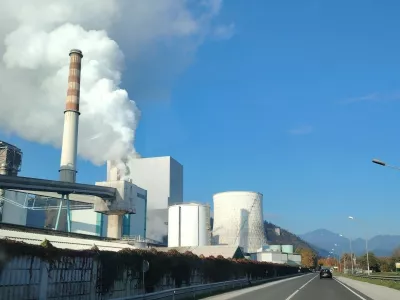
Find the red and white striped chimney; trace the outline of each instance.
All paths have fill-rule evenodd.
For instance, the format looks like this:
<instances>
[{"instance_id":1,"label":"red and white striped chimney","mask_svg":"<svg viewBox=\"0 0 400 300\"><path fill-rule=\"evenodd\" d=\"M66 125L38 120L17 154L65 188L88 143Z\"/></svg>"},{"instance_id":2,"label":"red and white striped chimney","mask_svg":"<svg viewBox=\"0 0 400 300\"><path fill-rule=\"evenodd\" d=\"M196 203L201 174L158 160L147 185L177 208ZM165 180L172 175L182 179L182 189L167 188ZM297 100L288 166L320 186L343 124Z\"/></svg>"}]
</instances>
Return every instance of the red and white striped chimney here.
<instances>
[{"instance_id":1,"label":"red and white striped chimney","mask_svg":"<svg viewBox=\"0 0 400 300\"><path fill-rule=\"evenodd\" d=\"M78 135L79 111L80 89L81 65L81 61L83 56L81 50L73 49L69 52L70 60L68 83L68 88L66 102L66 107L64 113L64 126L62 147L60 169L60 181L72 182L76 182L76 172L77 174L76 165L77 155Z\"/></svg>"}]
</instances>

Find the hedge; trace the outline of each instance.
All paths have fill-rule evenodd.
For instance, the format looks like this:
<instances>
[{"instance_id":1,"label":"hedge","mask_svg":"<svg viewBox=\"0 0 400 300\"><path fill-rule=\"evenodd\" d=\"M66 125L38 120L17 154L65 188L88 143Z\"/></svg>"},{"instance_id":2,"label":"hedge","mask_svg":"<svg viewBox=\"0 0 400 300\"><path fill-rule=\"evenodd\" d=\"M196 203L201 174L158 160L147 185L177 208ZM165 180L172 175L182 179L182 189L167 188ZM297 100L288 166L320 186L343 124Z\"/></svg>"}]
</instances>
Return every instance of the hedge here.
<instances>
[{"instance_id":1,"label":"hedge","mask_svg":"<svg viewBox=\"0 0 400 300\"><path fill-rule=\"evenodd\" d=\"M89 258L95 258L99 263L96 284L98 293L104 294L112 292L115 280L121 280L126 272L129 281L136 278L141 282L141 276L137 276L141 269L143 260L147 260L150 264L150 269L145 275L146 292L152 292L157 284L167 275L174 279L176 287L180 287L184 284L190 285L191 275L196 271L202 274L203 280L210 283L237 279L245 277L256 279L275 276L280 276L298 273L298 267L271 263L253 261L245 259L226 259L221 256L215 257L197 256L190 252L183 253L173 250L166 252L159 252L154 249L147 250L137 249L123 249L117 252L101 251L95 246L89 250L73 250L56 248L46 240L40 245L33 245L5 239L0 239L0 249L4 249L6 257L5 262L19 256L27 256L32 258L36 257L49 263L49 270L53 269L58 262L68 262L75 264L75 258L83 258L80 263L85 264ZM0 263L0 275L5 264Z\"/></svg>"}]
</instances>

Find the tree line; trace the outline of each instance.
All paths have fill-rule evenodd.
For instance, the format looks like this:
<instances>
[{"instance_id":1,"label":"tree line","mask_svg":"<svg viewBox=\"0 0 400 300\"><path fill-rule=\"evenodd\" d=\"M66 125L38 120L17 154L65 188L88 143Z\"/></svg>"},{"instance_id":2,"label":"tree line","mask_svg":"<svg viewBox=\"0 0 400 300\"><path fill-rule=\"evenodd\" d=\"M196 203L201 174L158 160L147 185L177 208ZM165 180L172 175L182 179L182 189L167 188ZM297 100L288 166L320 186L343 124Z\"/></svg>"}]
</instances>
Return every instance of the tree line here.
<instances>
[{"instance_id":1,"label":"tree line","mask_svg":"<svg viewBox=\"0 0 400 300\"><path fill-rule=\"evenodd\" d=\"M368 253L368 259L366 254L359 256L353 256L353 264L354 268L360 268L364 270L368 269L368 262L369 260L369 268L374 272L392 272L396 271L395 263L400 263L400 246L394 250L391 256L387 257L377 257L372 251ZM344 253L339 257L335 257L319 258L317 261L317 266L337 267L340 271L344 269L351 269L351 253Z\"/></svg>"}]
</instances>

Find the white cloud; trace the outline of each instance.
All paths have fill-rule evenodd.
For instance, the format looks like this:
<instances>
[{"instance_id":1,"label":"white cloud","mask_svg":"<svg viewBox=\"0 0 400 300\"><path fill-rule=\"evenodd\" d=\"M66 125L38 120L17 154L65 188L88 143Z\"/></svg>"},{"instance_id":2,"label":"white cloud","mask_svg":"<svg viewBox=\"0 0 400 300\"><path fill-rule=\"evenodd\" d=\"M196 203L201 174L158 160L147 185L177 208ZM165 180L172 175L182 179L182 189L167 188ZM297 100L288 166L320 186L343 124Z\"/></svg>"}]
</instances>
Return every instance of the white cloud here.
<instances>
[{"instance_id":1,"label":"white cloud","mask_svg":"<svg viewBox=\"0 0 400 300\"><path fill-rule=\"evenodd\" d=\"M84 53L82 72L81 97L81 112L79 132L79 156L101 165L106 159L118 159L130 153L135 153L134 147L135 133L140 115L135 103L121 85L128 87L135 99L167 99L170 87L175 78L191 61L199 46L223 24L214 24L222 6L222 0L204 0L200 2L181 0L149 0L143 1L121 0L34 0L4 0L0 12L0 83L0 104L4 113L0 114L0 130L16 134L25 139L59 147L61 143L64 104L66 95L68 66L68 51L73 48L81 49ZM128 75L129 81L121 79L123 74ZM221 38L227 38L227 34L221 34Z\"/></svg>"},{"instance_id":2,"label":"white cloud","mask_svg":"<svg viewBox=\"0 0 400 300\"><path fill-rule=\"evenodd\" d=\"M362 103L367 102L384 102L389 101L400 100L400 92L396 91L392 91L394 92L383 93L379 93L377 92L368 94L361 96L349 98L342 100L341 103L344 104Z\"/></svg>"}]
</instances>

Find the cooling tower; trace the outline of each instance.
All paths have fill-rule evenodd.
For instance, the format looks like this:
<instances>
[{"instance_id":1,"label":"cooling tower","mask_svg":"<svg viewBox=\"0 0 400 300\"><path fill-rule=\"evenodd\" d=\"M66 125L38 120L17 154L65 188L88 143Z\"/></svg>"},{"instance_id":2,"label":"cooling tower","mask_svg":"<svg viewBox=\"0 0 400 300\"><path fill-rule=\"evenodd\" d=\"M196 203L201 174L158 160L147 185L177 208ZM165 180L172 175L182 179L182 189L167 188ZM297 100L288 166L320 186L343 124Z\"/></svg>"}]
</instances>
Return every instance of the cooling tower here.
<instances>
[{"instance_id":1,"label":"cooling tower","mask_svg":"<svg viewBox=\"0 0 400 300\"><path fill-rule=\"evenodd\" d=\"M262 207L263 195L257 192L235 191L230 192L224 192L213 195L214 209L213 240L213 244L237 245L244 248L244 252L254 253L266 243L263 221Z\"/></svg>"},{"instance_id":2,"label":"cooling tower","mask_svg":"<svg viewBox=\"0 0 400 300\"><path fill-rule=\"evenodd\" d=\"M76 164L78 140L78 124L80 112L79 111L80 93L81 61L83 56L80 50L74 49L70 51L70 62L69 69L68 86L65 111L64 112L64 126L60 168L60 181L72 182L76 182Z\"/></svg>"},{"instance_id":3,"label":"cooling tower","mask_svg":"<svg viewBox=\"0 0 400 300\"><path fill-rule=\"evenodd\" d=\"M184 247L203 246L210 245L210 206L196 203L184 203L170 206L168 210L168 247Z\"/></svg>"}]
</instances>

